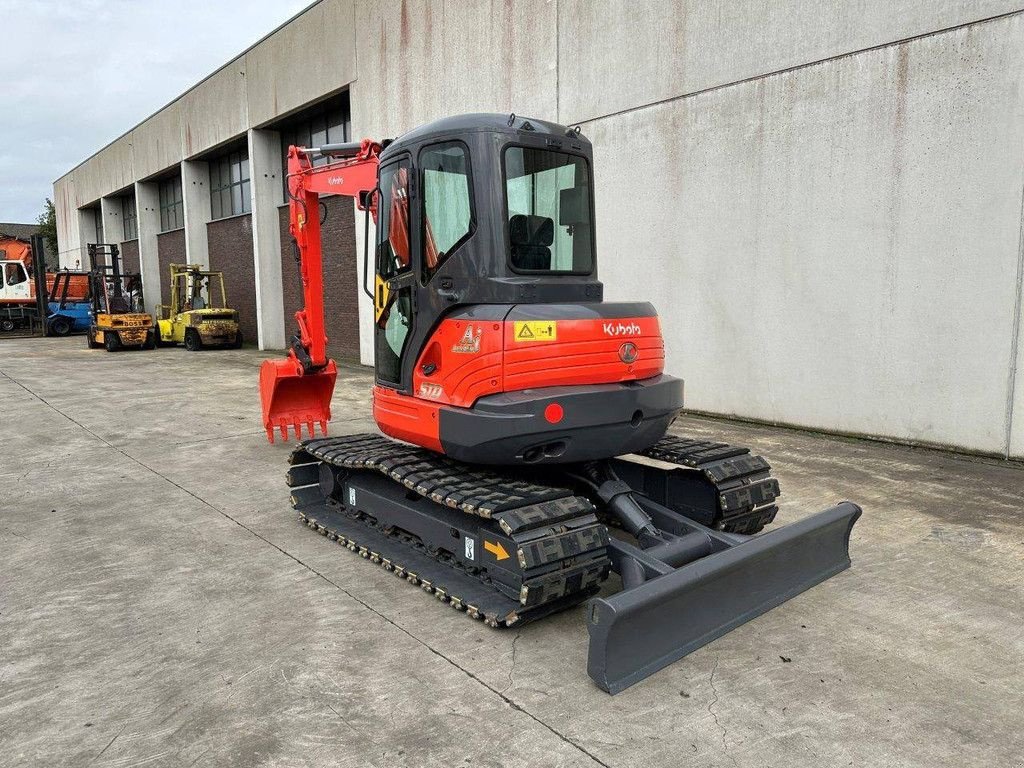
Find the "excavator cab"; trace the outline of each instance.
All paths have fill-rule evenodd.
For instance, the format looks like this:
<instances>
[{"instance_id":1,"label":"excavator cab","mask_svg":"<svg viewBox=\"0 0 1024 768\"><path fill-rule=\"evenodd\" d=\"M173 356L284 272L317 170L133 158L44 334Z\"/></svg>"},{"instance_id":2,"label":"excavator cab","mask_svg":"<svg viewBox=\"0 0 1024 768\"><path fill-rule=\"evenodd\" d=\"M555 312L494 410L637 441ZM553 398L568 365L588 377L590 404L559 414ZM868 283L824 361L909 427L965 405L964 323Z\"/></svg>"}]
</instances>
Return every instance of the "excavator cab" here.
<instances>
[{"instance_id":1,"label":"excavator cab","mask_svg":"<svg viewBox=\"0 0 1024 768\"><path fill-rule=\"evenodd\" d=\"M659 440L683 404L683 381L663 373L664 351L656 310L648 302L604 302L595 256L591 144L578 130L513 115L471 114L439 120L390 142L334 145L312 149L293 147L288 154L292 235L300 252L306 306L296 314L297 329L286 360L266 363L261 371L261 392L268 437L328 423L336 368L327 357L323 321L320 238L316 197L325 192L352 194L376 220L376 244L364 254L364 289L373 303L376 386L373 393L375 420L385 434L469 462L501 465L571 463L642 449ZM335 161L314 167L311 157L323 154Z\"/></svg>"},{"instance_id":2,"label":"excavator cab","mask_svg":"<svg viewBox=\"0 0 1024 768\"><path fill-rule=\"evenodd\" d=\"M683 381L663 373L663 343L656 311L648 302L604 302L595 255L591 144L579 131L543 121L506 115L474 114L444 119L406 134L384 147L379 155L374 288L376 375L373 416L384 433L463 461L504 466L575 463L645 448L660 438L683 404Z\"/></svg>"}]
</instances>

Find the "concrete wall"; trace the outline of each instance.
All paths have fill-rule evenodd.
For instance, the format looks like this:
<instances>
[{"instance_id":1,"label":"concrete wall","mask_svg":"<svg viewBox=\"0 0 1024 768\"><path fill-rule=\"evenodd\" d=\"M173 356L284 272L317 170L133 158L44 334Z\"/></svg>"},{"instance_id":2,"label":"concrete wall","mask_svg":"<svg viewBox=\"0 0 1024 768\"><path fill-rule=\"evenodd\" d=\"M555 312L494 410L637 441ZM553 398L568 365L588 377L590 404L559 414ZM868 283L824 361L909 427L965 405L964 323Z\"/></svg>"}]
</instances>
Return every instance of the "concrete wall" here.
<instances>
[{"instance_id":1,"label":"concrete wall","mask_svg":"<svg viewBox=\"0 0 1024 768\"><path fill-rule=\"evenodd\" d=\"M668 3L642 0L626 3L558 0L559 59L558 78L559 119L575 123L824 60L1022 9L1019 0L865 0L856 3L821 0L736 0L726 3L710 3L705 0L682 0Z\"/></svg>"},{"instance_id":2,"label":"concrete wall","mask_svg":"<svg viewBox=\"0 0 1024 768\"><path fill-rule=\"evenodd\" d=\"M62 248L78 247L78 232L98 199L243 135L313 101L349 87L354 136L392 136L442 115L472 111L508 111L580 125L594 143L600 272L610 298L650 298L661 310L670 370L685 377L691 408L800 425L1024 457L1024 322L1020 310L1024 249L1024 0L825 1L592 3L585 0L438 1L323 0L55 184ZM288 289L290 252L265 242L255 262L272 277L282 265L284 286L260 292L266 306L292 309L288 297L262 293ZM372 319L368 302L359 290L361 359L372 362ZM361 237L355 237L356 270L361 267Z\"/></svg>"},{"instance_id":3,"label":"concrete wall","mask_svg":"<svg viewBox=\"0 0 1024 768\"><path fill-rule=\"evenodd\" d=\"M212 217L211 213L209 164L205 162L184 160L181 164L180 178L181 178L184 219L186 258L188 264L197 264L209 267L209 251L207 225Z\"/></svg>"},{"instance_id":4,"label":"concrete wall","mask_svg":"<svg viewBox=\"0 0 1024 768\"><path fill-rule=\"evenodd\" d=\"M1013 456L1024 457L1024 312L1022 312L1022 283L1024 283L1024 224L1022 224L1021 249L1017 279L1018 283L1017 308L1018 322L1018 332L1014 342L1016 353L1016 362L1014 370L1008 380L1012 395L1009 405L1010 416L1008 429L1009 435L1008 441L1009 447L1008 453Z\"/></svg>"},{"instance_id":5,"label":"concrete wall","mask_svg":"<svg viewBox=\"0 0 1024 768\"><path fill-rule=\"evenodd\" d=\"M283 349L286 345L286 338L282 331L284 323L284 305L282 296L281 249L278 207L284 198L281 174L283 159L280 134L274 131L253 129L248 132L249 161L251 174L251 219L252 225L250 257L253 267L258 339L260 349Z\"/></svg>"},{"instance_id":6,"label":"concrete wall","mask_svg":"<svg viewBox=\"0 0 1024 768\"><path fill-rule=\"evenodd\" d=\"M245 55L248 113L250 126L257 127L341 88L356 79L356 42L353 23L354 7L352 0L331 0L317 4L272 35L259 43ZM382 6L377 14L394 13L390 6Z\"/></svg>"},{"instance_id":7,"label":"concrete wall","mask_svg":"<svg viewBox=\"0 0 1024 768\"><path fill-rule=\"evenodd\" d=\"M143 284L146 310L154 314L158 305L162 303L164 291L162 285L165 273L160 273L159 248L159 235L160 221L158 187L157 183L137 181L135 185L135 194L138 230L138 255Z\"/></svg>"},{"instance_id":8,"label":"concrete wall","mask_svg":"<svg viewBox=\"0 0 1024 768\"><path fill-rule=\"evenodd\" d=\"M598 218L602 273L611 299L642 293L661 309L670 368L686 375L691 408L801 425L998 451L1006 449L1008 376L1017 287L1024 138L1024 99L1020 90L1024 61L1024 19L1016 17L908 42L600 120L587 126L596 143ZM622 216L634 204L645 210L644 216ZM655 275L650 284L636 284L636 274Z\"/></svg>"}]
</instances>

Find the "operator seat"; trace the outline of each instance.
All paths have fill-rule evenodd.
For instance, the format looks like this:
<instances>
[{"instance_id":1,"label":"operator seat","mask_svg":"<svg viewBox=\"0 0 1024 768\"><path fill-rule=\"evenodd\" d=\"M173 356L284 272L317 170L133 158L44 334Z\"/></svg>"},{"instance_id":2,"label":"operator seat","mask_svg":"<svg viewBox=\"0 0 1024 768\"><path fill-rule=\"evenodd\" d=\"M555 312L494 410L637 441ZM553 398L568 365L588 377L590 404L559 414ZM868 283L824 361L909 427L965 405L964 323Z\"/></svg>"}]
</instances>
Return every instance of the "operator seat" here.
<instances>
[{"instance_id":1,"label":"operator seat","mask_svg":"<svg viewBox=\"0 0 1024 768\"><path fill-rule=\"evenodd\" d=\"M110 299L110 303L109 312L112 314L121 314L130 312L131 308L127 300L121 296L112 296Z\"/></svg>"},{"instance_id":2,"label":"operator seat","mask_svg":"<svg viewBox=\"0 0 1024 768\"><path fill-rule=\"evenodd\" d=\"M549 246L553 243L554 231L553 219L541 216L521 214L514 214L509 221L512 264L514 268L525 270L551 270L551 252Z\"/></svg>"}]
</instances>

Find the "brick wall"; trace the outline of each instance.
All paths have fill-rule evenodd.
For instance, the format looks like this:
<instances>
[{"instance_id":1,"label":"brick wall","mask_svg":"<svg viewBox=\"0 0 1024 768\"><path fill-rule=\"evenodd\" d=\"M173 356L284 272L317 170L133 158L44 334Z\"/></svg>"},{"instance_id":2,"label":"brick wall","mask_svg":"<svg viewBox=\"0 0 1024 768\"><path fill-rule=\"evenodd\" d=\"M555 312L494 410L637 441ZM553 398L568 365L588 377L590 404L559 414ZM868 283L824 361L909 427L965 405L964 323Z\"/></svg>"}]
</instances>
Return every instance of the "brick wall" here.
<instances>
[{"instance_id":1,"label":"brick wall","mask_svg":"<svg viewBox=\"0 0 1024 768\"><path fill-rule=\"evenodd\" d=\"M137 238L129 241L125 241L119 244L119 248L122 259L122 270L127 273L140 273L140 268L138 244Z\"/></svg>"},{"instance_id":2,"label":"brick wall","mask_svg":"<svg viewBox=\"0 0 1024 768\"><path fill-rule=\"evenodd\" d=\"M359 361L358 281L356 266L356 222L351 199L338 196L322 198L327 214L322 229L325 319L328 342L328 354L335 359ZM288 206L279 208L282 258L282 273L286 339L290 340L295 331L294 313L301 307L301 286L288 227L289 215ZM360 217L359 230L361 234L362 221Z\"/></svg>"},{"instance_id":3,"label":"brick wall","mask_svg":"<svg viewBox=\"0 0 1024 768\"><path fill-rule=\"evenodd\" d=\"M170 300L169 289L169 264L174 263L185 263L186 259L185 242L185 234L184 229L179 229L157 235L160 291L162 296L161 304Z\"/></svg>"},{"instance_id":4,"label":"brick wall","mask_svg":"<svg viewBox=\"0 0 1024 768\"><path fill-rule=\"evenodd\" d=\"M251 215L242 215L207 223L210 265L210 269L223 271L225 287L229 305L239 312L241 330L247 343L256 343L258 338L256 305L255 275Z\"/></svg>"}]
</instances>

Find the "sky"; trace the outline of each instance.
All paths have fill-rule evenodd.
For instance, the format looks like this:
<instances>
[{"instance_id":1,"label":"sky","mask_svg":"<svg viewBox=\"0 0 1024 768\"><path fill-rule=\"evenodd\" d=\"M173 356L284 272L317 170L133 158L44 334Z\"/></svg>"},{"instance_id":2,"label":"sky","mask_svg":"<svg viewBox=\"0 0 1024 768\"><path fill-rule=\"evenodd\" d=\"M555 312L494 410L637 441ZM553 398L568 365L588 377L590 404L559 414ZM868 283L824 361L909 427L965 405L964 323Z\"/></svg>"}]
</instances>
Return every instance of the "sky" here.
<instances>
[{"instance_id":1,"label":"sky","mask_svg":"<svg viewBox=\"0 0 1024 768\"><path fill-rule=\"evenodd\" d=\"M307 6L312 0L47 0L0 0L0 205L0 222L32 223L43 210L45 197L53 198L53 181L157 110Z\"/></svg>"}]
</instances>

